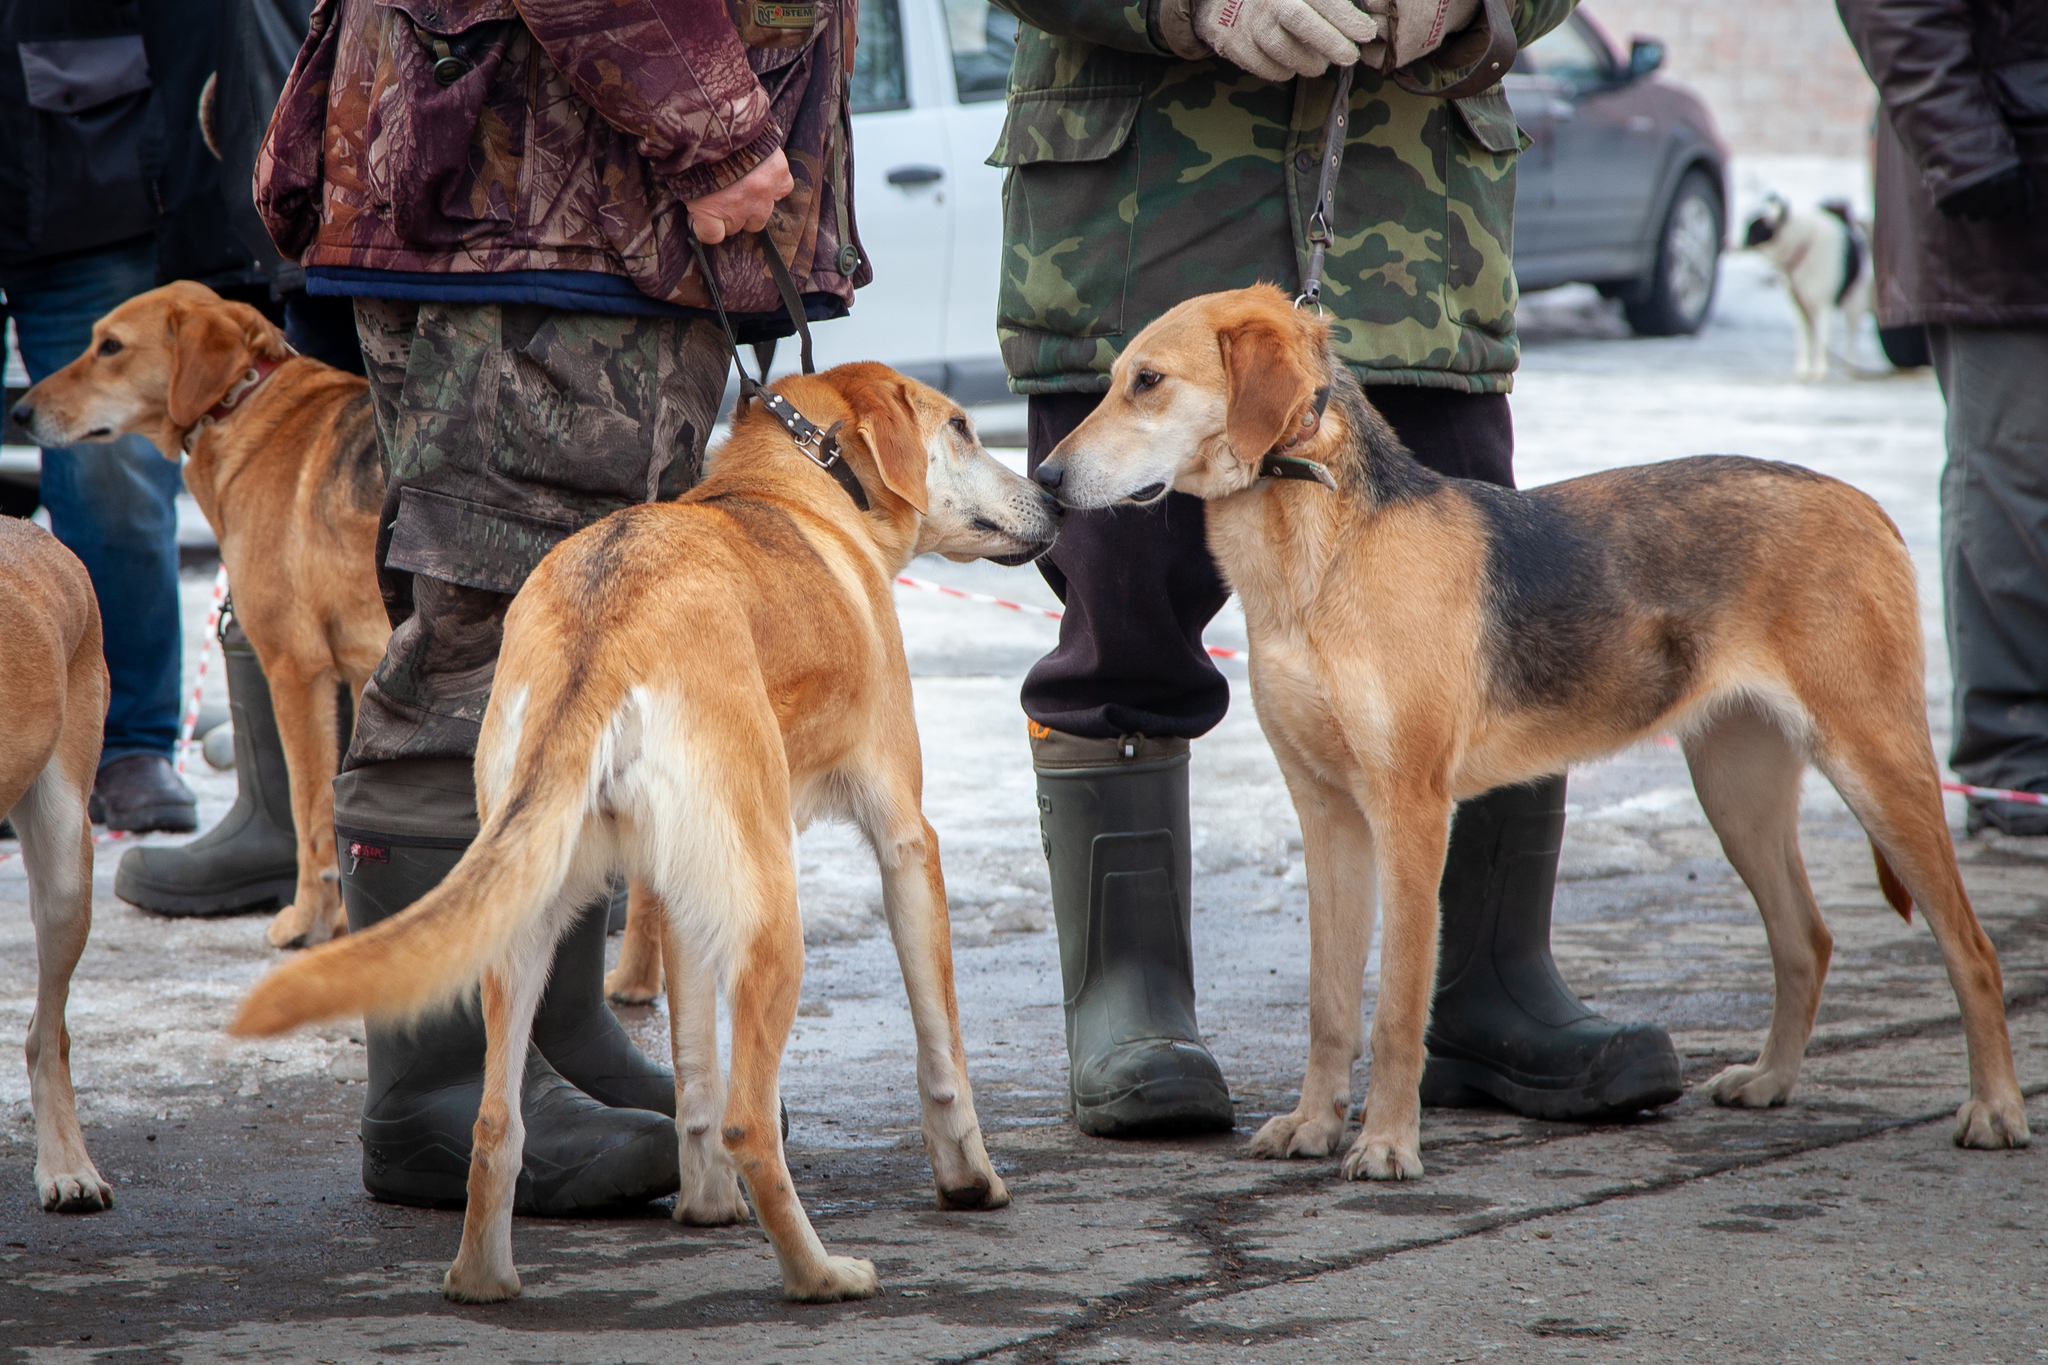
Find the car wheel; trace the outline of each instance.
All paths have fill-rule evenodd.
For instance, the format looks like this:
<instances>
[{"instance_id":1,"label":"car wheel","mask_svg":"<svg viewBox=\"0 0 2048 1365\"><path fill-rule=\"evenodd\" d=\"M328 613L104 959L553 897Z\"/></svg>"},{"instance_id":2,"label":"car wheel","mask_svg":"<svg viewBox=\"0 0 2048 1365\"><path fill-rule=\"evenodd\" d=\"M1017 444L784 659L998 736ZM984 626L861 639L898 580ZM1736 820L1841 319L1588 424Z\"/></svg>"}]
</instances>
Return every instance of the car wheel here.
<instances>
[{"instance_id":1,"label":"car wheel","mask_svg":"<svg viewBox=\"0 0 2048 1365\"><path fill-rule=\"evenodd\" d=\"M1721 197L1708 174L1696 169L1683 176L1664 218L1651 277L1630 295L1623 295L1624 312L1634 333L1646 336L1688 335L1699 331L1710 311L1718 281L1722 215Z\"/></svg>"}]
</instances>

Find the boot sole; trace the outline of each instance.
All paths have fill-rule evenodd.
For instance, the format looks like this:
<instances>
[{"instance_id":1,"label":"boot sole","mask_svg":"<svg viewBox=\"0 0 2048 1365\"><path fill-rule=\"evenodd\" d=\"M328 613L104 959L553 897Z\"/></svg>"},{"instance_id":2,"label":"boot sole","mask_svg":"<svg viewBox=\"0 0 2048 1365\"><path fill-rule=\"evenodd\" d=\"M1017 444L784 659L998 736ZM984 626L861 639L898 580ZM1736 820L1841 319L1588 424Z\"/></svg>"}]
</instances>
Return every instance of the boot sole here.
<instances>
[{"instance_id":1,"label":"boot sole","mask_svg":"<svg viewBox=\"0 0 2048 1365\"><path fill-rule=\"evenodd\" d=\"M1114 1138L1166 1137L1228 1131L1235 1126L1234 1108L1224 1087L1208 1081L1173 1079L1147 1082L1100 1102L1085 1105L1078 1096L1071 1097L1075 1121L1081 1131L1091 1136Z\"/></svg>"},{"instance_id":2,"label":"boot sole","mask_svg":"<svg viewBox=\"0 0 2048 1365\"><path fill-rule=\"evenodd\" d=\"M593 1166L538 1182L523 1167L515 1187L513 1211L518 1216L569 1217L643 1204L676 1192L680 1187L678 1146L673 1128L654 1128L607 1152ZM384 1147L385 1169L376 1173L366 1144L362 1176L366 1192L381 1202L428 1208L453 1209L466 1208L469 1159L438 1141L430 1139L405 1153L403 1160L429 1159L445 1165L443 1170L410 1170L391 1160L391 1148Z\"/></svg>"},{"instance_id":3,"label":"boot sole","mask_svg":"<svg viewBox=\"0 0 2048 1365\"><path fill-rule=\"evenodd\" d=\"M129 875L125 866L117 870L114 889L117 899L169 917L200 917L275 910L293 902L297 890L296 867L288 876L263 878L225 890L216 889L203 894L178 892L159 888Z\"/></svg>"},{"instance_id":4,"label":"boot sole","mask_svg":"<svg viewBox=\"0 0 2048 1365\"><path fill-rule=\"evenodd\" d=\"M1427 1058L1419 1095L1424 1107L1461 1108L1501 1106L1526 1117L1555 1121L1585 1121L1616 1118L1675 1101L1684 1093L1673 1057L1645 1057L1634 1060L1613 1075L1591 1083L1551 1087L1525 1084L1480 1063L1433 1055Z\"/></svg>"}]
</instances>

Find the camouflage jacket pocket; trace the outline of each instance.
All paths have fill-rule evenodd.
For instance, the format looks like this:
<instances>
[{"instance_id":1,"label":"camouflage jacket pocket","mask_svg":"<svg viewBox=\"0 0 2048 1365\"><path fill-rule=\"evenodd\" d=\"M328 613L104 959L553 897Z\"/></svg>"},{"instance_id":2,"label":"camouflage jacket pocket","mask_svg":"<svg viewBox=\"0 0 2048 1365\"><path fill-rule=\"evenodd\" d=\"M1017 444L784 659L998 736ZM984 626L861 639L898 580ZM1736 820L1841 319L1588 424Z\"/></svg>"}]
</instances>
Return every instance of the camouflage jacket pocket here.
<instances>
[{"instance_id":1,"label":"camouflage jacket pocket","mask_svg":"<svg viewBox=\"0 0 2048 1365\"><path fill-rule=\"evenodd\" d=\"M526 134L524 52L532 42L509 0L379 0L379 50L365 133L364 177L374 205L385 210L392 228L412 247L454 248L469 234L463 225L490 221L510 223L517 218L520 174Z\"/></svg>"},{"instance_id":2,"label":"camouflage jacket pocket","mask_svg":"<svg viewBox=\"0 0 2048 1365\"><path fill-rule=\"evenodd\" d=\"M1480 148L1497 155L1518 153L1529 145L1529 141L1521 132L1504 92L1497 86L1483 94L1453 101L1467 134Z\"/></svg>"},{"instance_id":3,"label":"camouflage jacket pocket","mask_svg":"<svg viewBox=\"0 0 2048 1365\"><path fill-rule=\"evenodd\" d=\"M1137 206L1138 152L1132 132L1139 113L1141 89L1133 86L1067 88L1013 93L1001 140L989 162L1010 168L1004 191L1005 248L998 309L1005 353L1018 345L1034 350L1045 343L1043 333L1068 340L1114 335L1122 332ZM1097 347L1091 342L1069 340L1051 343L1077 349L1078 368L1089 369ZM1011 336L1017 332L1042 334L1029 340Z\"/></svg>"}]
</instances>

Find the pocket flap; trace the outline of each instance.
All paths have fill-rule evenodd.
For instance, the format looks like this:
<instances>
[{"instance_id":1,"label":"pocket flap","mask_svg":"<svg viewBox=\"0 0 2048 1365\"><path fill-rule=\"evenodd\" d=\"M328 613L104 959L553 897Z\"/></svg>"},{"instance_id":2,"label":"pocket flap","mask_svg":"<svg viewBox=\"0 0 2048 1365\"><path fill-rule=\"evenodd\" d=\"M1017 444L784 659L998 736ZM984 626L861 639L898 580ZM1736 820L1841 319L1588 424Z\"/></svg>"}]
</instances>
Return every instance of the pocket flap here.
<instances>
[{"instance_id":1,"label":"pocket flap","mask_svg":"<svg viewBox=\"0 0 2048 1365\"><path fill-rule=\"evenodd\" d=\"M2048 58L2019 62L1993 68L1993 73L2005 96L2009 112L2021 118L2031 119L2048 117Z\"/></svg>"},{"instance_id":2,"label":"pocket flap","mask_svg":"<svg viewBox=\"0 0 2048 1365\"><path fill-rule=\"evenodd\" d=\"M36 109L63 114L79 113L150 88L152 83L142 38L139 34L89 39L26 41L18 44L28 103Z\"/></svg>"},{"instance_id":3,"label":"pocket flap","mask_svg":"<svg viewBox=\"0 0 2048 1365\"><path fill-rule=\"evenodd\" d=\"M1452 101L1473 140L1486 151L1498 154L1519 152L1523 145L1522 136L1505 93L1497 87L1482 94Z\"/></svg>"},{"instance_id":4,"label":"pocket flap","mask_svg":"<svg viewBox=\"0 0 2048 1365\"><path fill-rule=\"evenodd\" d=\"M1078 87L1012 93L1001 137L986 165L1012 167L1044 162L1085 162L1103 160L1119 151L1126 144L1138 112L1141 92L1138 87Z\"/></svg>"},{"instance_id":5,"label":"pocket flap","mask_svg":"<svg viewBox=\"0 0 2048 1365\"><path fill-rule=\"evenodd\" d=\"M513 0L377 0L381 7L405 13L420 29L442 36L453 36L483 23L518 18Z\"/></svg>"},{"instance_id":6,"label":"pocket flap","mask_svg":"<svg viewBox=\"0 0 2048 1365\"><path fill-rule=\"evenodd\" d=\"M573 524L501 509L453 496L407 486L402 488L385 561L392 568L482 590L512 594L553 547L579 529Z\"/></svg>"}]
</instances>

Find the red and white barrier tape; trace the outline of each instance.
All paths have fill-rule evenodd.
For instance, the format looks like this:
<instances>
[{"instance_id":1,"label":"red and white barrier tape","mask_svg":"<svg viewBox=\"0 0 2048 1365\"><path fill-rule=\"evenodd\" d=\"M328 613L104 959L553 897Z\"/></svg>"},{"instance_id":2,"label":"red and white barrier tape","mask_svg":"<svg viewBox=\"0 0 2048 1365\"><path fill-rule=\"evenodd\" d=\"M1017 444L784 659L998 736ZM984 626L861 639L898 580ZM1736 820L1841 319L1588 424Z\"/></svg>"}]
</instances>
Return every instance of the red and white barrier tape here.
<instances>
[{"instance_id":1,"label":"red and white barrier tape","mask_svg":"<svg viewBox=\"0 0 2048 1365\"><path fill-rule=\"evenodd\" d=\"M895 581L900 585L1006 609L1023 614L1057 621L1063 618L1063 612L1057 609L1032 606L936 583L907 575L898 575ZM1207 653L1216 658L1236 660L1246 658L1245 652L1221 646L1205 645Z\"/></svg>"},{"instance_id":2,"label":"red and white barrier tape","mask_svg":"<svg viewBox=\"0 0 2048 1365\"><path fill-rule=\"evenodd\" d=\"M937 583L908 575L898 575L895 580L900 585L993 606L1028 615L1054 620L1062 620L1063 613L1058 609L1033 606ZM2048 794L1983 787L1953 782L1941 782L1941 790L1983 800L1998 800L2036 805L2048 806ZM1211 656L1228 659L1243 659L1246 652L1219 646L1204 646ZM1669 736L1659 736L1658 743L1675 746L1676 740Z\"/></svg>"},{"instance_id":3,"label":"red and white barrier tape","mask_svg":"<svg viewBox=\"0 0 2048 1365\"><path fill-rule=\"evenodd\" d=\"M217 571L212 587L209 608L203 629L200 654L193 684L181 719L176 747L176 771L181 778L185 773L192 745L201 702L201 693L212 655L219 642L218 626L228 591L227 573L223 563Z\"/></svg>"}]
</instances>

